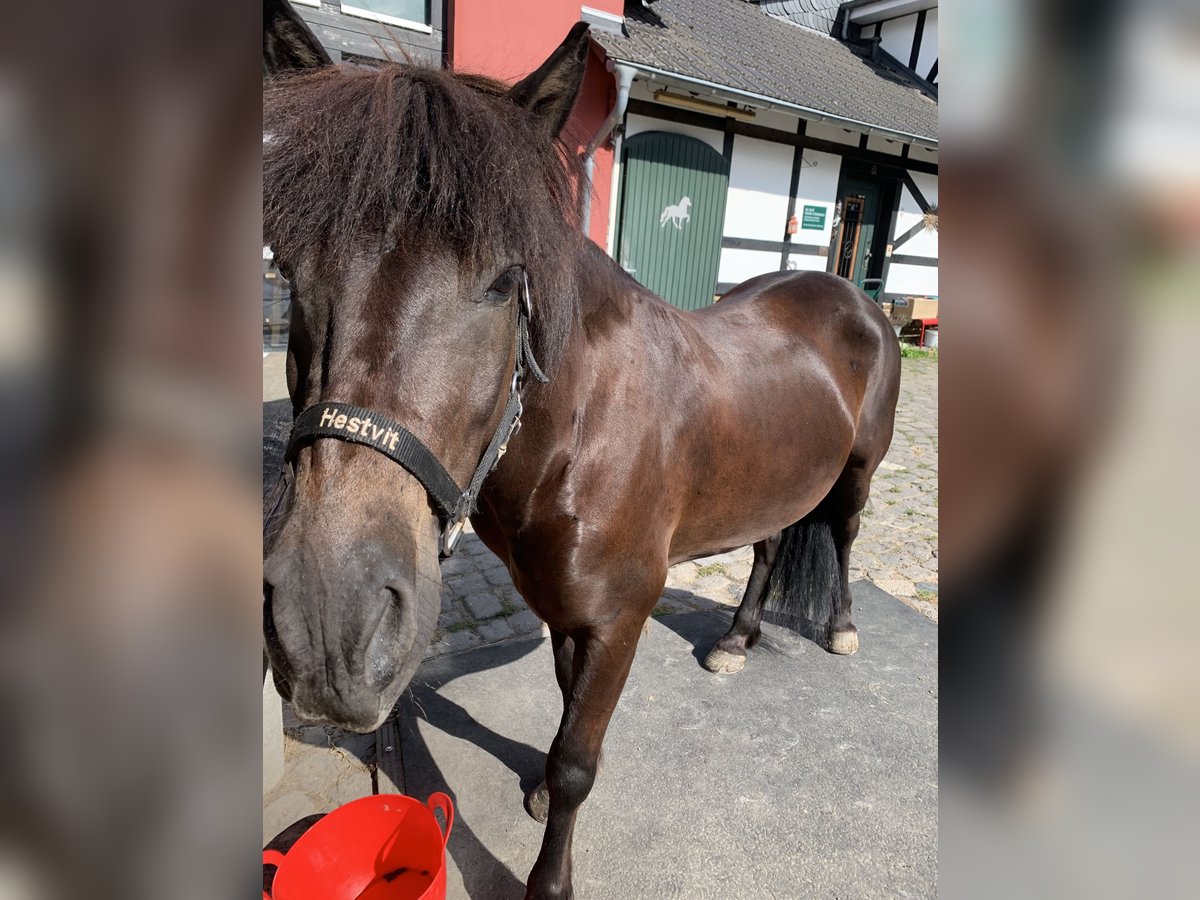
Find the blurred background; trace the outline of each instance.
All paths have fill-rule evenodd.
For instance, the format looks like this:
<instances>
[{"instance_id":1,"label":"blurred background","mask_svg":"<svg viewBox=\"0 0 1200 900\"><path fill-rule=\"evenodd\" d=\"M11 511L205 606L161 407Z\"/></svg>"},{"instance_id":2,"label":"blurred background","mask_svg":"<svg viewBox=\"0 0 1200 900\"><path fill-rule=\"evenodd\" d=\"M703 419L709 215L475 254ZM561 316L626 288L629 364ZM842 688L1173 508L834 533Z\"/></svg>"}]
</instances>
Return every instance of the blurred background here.
<instances>
[{"instance_id":1,"label":"blurred background","mask_svg":"<svg viewBox=\"0 0 1200 900\"><path fill-rule=\"evenodd\" d=\"M249 5L74 1L9 10L0 37L0 554L0 717L0 899L54 897L234 897L254 888L259 821L260 515L261 53L257 9ZM941 280L947 323L941 415L941 894L947 897L1192 895L1189 853L1200 843L1200 591L1196 583L1200 353L1200 7L1184 2L961 0L941 5L940 55L953 74L940 98Z\"/></svg>"},{"instance_id":2,"label":"blurred background","mask_svg":"<svg viewBox=\"0 0 1200 900\"><path fill-rule=\"evenodd\" d=\"M1200 409L1195 395L1200 359L1191 348L1200 325L1200 6L1181 2L960 2L942 5L941 54L950 77L941 96L942 196L948 225L940 234L947 331L941 405L940 878L944 897L1057 897L1182 896L1195 891L1186 848L1197 846L1200 748L1200 594L1194 574L1200 480L1195 465Z\"/></svg>"}]
</instances>

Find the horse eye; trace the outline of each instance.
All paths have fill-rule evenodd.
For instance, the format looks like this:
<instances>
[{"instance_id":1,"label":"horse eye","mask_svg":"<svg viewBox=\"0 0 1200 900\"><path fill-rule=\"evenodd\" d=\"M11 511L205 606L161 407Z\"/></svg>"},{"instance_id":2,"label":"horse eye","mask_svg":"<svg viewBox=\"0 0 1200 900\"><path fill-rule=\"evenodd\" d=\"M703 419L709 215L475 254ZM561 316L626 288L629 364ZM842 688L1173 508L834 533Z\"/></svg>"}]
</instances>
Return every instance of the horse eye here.
<instances>
[{"instance_id":1,"label":"horse eye","mask_svg":"<svg viewBox=\"0 0 1200 900\"><path fill-rule=\"evenodd\" d=\"M499 302L506 300L511 296L516 287L517 281L512 271L510 270L503 273L492 283L487 292L489 299Z\"/></svg>"}]
</instances>

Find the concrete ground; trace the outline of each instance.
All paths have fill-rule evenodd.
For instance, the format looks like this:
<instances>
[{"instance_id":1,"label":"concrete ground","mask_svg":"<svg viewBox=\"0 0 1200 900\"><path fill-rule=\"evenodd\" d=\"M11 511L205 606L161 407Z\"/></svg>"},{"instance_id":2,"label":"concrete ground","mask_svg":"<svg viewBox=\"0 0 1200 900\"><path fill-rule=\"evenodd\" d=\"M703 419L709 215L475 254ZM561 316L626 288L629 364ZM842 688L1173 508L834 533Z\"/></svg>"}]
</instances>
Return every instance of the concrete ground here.
<instances>
[{"instance_id":1,"label":"concrete ground","mask_svg":"<svg viewBox=\"0 0 1200 900\"><path fill-rule=\"evenodd\" d=\"M852 563L857 621L864 649L852 659L829 657L807 642L780 634L781 654L755 654L742 676L711 676L678 643L697 640L700 653L723 632L744 588L752 554L749 548L674 567L610 733L609 767L582 817L576 862L581 896L932 896L933 848L936 843L936 627L873 588L870 581L937 621L937 364L935 360L905 359L894 444L877 474ZM441 618L413 695L431 714L418 726L409 721L404 760L413 780L407 789L418 796L448 787L464 804L450 849L454 865L451 896L521 896L515 889L532 864L541 830L521 809L519 789L540 774L560 707L547 648L536 649L544 626L525 607L500 563L469 532L445 568ZM283 780L264 795L264 843L297 821L373 791L375 739L297 723L284 705L286 766ZM264 358L264 486L272 484L290 425L281 353ZM642 886L615 890L602 860L632 874ZM729 813L713 813L737 787L730 773L746 771L758 788L740 787ZM712 881L669 883L654 878L670 869L677 876L711 870ZM637 746L636 758L653 761L645 768L628 760L615 777L621 746ZM423 754L445 776L440 788L414 762ZM721 738L677 744L660 738L693 732ZM466 726L467 736L452 734L465 710L488 727ZM631 869L633 848L659 863ZM792 730L784 742L762 718ZM767 748L773 765L761 767L754 752ZM842 734L858 735L829 745L834 723ZM497 769L496 748L516 754ZM618 796L604 786L614 781L630 787ZM747 751L744 758L724 750L729 741ZM476 709L472 690L492 699ZM657 708L640 695L672 700ZM678 718L705 714L707 725ZM627 718L632 702L640 711L637 721ZM800 755L782 750L795 738ZM587 822L596 822L590 839L583 838ZM640 830L611 830L632 821ZM796 762L794 780L782 760ZM829 762L828 781L816 761ZM492 668L486 679L466 676ZM665 812L649 817L648 803ZM436 694L419 687L443 684Z\"/></svg>"},{"instance_id":2,"label":"concrete ground","mask_svg":"<svg viewBox=\"0 0 1200 900\"><path fill-rule=\"evenodd\" d=\"M575 839L575 887L581 898L737 897L742 898L934 897L937 891L937 625L861 580L852 586L863 649L853 657L835 657L802 638L768 624L765 639L740 675L716 676L702 669L699 660L730 622L726 611L676 613L655 620L642 645L607 736L605 766L579 818ZM520 898L544 830L522 810L523 794L540 780L561 707L547 639L535 638L494 644L425 661L398 710L404 792L422 799L437 789L453 797L457 814L448 848L449 898ZM355 794L354 785L305 768L302 761L286 778L304 785L316 775L330 788L329 807ZM359 737L331 739L332 754L360 757ZM284 815L266 828L268 835L293 821Z\"/></svg>"}]
</instances>

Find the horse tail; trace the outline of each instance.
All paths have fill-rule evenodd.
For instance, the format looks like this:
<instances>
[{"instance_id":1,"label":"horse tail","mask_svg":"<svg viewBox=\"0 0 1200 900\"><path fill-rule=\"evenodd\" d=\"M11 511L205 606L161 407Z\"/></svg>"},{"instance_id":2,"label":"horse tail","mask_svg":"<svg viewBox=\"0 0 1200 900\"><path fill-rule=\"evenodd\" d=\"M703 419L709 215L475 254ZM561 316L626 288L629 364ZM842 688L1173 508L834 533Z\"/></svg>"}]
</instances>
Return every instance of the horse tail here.
<instances>
[{"instance_id":1,"label":"horse tail","mask_svg":"<svg viewBox=\"0 0 1200 900\"><path fill-rule=\"evenodd\" d=\"M833 617L840 584L840 565L831 525L819 507L804 518L783 530L780 546L768 578L765 608L774 614L773 620L795 631L804 631L806 623L823 629Z\"/></svg>"}]
</instances>

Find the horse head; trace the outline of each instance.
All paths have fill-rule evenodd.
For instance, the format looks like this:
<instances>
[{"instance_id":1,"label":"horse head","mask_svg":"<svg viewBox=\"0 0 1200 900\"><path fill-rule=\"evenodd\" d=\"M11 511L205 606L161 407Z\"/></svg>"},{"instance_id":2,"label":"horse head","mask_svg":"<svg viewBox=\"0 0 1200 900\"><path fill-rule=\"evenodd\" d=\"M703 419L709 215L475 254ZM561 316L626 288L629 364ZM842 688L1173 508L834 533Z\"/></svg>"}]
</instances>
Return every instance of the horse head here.
<instances>
[{"instance_id":1,"label":"horse head","mask_svg":"<svg viewBox=\"0 0 1200 900\"><path fill-rule=\"evenodd\" d=\"M288 385L295 413L328 402L369 410L354 426L381 431L385 419L399 424L425 446L458 486L466 485L505 416L517 354L520 304L527 281L549 298L565 284L566 253L550 247L573 247L573 188L556 143L582 80L588 47L586 25L578 26L539 69L511 88L484 79L406 65L373 69L332 65L309 30L285 3L267 3L264 56L269 74L264 99L264 233L293 291L287 364ZM366 733L382 723L415 671L434 632L440 608L439 517L426 490L408 470L370 446L338 440L314 440L294 447L291 496L274 529L264 566L264 634L276 678L301 718ZM550 303L534 314L532 340L544 364L553 362L555 337L568 331Z\"/></svg>"}]
</instances>

